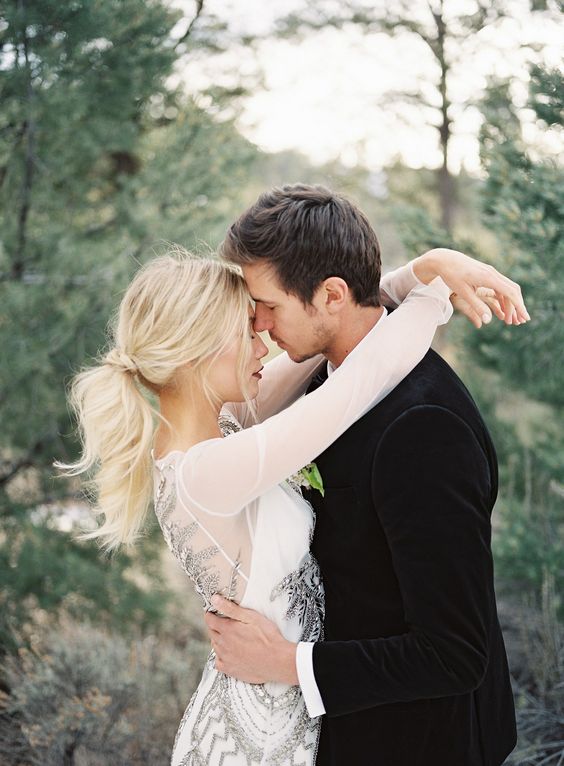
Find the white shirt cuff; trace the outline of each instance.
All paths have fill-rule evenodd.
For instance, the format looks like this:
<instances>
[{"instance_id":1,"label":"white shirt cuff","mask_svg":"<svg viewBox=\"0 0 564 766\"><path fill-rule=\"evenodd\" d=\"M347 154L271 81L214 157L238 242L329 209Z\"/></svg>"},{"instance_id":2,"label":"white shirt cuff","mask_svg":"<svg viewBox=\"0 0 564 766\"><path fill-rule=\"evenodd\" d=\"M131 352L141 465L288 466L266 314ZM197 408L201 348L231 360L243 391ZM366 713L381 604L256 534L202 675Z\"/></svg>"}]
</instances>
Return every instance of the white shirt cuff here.
<instances>
[{"instance_id":1,"label":"white shirt cuff","mask_svg":"<svg viewBox=\"0 0 564 766\"><path fill-rule=\"evenodd\" d=\"M299 642L297 646L296 655L296 666L299 683L304 699L308 713L312 719L326 713L325 709L315 678L313 668L313 650L314 642Z\"/></svg>"}]
</instances>

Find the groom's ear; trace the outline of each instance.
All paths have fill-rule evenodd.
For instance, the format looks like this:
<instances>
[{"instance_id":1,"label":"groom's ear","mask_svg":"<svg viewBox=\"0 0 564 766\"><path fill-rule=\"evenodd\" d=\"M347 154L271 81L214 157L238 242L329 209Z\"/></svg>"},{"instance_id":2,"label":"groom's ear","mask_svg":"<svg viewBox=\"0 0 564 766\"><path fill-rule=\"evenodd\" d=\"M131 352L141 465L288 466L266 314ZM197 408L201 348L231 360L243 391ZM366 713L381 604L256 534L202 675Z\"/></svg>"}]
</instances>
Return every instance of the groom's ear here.
<instances>
[{"instance_id":1,"label":"groom's ear","mask_svg":"<svg viewBox=\"0 0 564 766\"><path fill-rule=\"evenodd\" d=\"M345 306L348 302L350 297L350 293L348 285L345 280L339 277L331 277L323 281L321 286L324 305L328 313L333 314L339 313Z\"/></svg>"}]
</instances>

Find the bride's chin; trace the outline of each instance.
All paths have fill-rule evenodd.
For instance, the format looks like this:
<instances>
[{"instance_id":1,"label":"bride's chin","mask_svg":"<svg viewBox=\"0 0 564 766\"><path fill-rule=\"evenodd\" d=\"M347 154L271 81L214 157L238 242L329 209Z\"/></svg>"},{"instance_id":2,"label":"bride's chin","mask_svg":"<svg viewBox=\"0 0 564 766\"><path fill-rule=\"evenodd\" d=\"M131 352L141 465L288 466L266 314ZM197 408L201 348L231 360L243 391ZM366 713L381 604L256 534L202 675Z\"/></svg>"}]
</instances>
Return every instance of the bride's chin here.
<instances>
[{"instance_id":1,"label":"bride's chin","mask_svg":"<svg viewBox=\"0 0 564 766\"><path fill-rule=\"evenodd\" d=\"M257 380L253 378L249 386L249 392L248 392L251 399L254 399L258 394L260 386L260 382Z\"/></svg>"}]
</instances>

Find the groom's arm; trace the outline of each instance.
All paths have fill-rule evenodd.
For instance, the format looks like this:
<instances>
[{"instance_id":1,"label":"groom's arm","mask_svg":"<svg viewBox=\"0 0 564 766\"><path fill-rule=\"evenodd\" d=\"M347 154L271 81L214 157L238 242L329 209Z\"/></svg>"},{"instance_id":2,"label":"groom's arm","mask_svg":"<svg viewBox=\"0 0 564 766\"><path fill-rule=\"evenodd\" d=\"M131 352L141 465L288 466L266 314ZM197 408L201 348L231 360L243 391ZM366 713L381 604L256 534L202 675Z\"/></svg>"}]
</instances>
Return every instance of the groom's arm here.
<instances>
[{"instance_id":1,"label":"groom's arm","mask_svg":"<svg viewBox=\"0 0 564 766\"><path fill-rule=\"evenodd\" d=\"M422 406L406 411L388 428L376 451L373 467L373 500L389 545L401 593L407 632L396 636L366 640L319 642L313 646L313 671L327 714L337 716L383 704L467 693L480 685L487 669L489 654L488 636L494 615L493 568L490 546L491 529L489 513L495 492L495 477L491 477L487 458L473 431L458 416L439 406Z\"/></svg>"}]
</instances>

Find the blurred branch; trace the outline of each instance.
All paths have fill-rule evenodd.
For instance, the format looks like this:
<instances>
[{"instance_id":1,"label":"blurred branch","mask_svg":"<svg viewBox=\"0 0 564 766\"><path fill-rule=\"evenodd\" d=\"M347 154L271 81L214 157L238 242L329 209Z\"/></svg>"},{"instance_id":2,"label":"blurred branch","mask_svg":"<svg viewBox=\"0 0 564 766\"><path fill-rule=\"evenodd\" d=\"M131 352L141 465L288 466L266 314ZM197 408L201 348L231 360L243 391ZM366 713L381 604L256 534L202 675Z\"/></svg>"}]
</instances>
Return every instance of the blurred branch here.
<instances>
[{"instance_id":1,"label":"blurred branch","mask_svg":"<svg viewBox=\"0 0 564 766\"><path fill-rule=\"evenodd\" d=\"M20 279L23 273L27 240L27 226L31 204L31 193L33 182L34 161L33 157L34 135L35 129L32 110L33 94L32 80L29 53L29 43L26 26L24 22L22 34L22 42L27 80L27 91L26 95L27 105L27 114L22 127L22 131L25 142L25 156L21 206L18 215L18 226L17 243L12 266L12 275L14 279ZM25 12L24 0L18 0L18 7L23 19Z\"/></svg>"},{"instance_id":2,"label":"blurred branch","mask_svg":"<svg viewBox=\"0 0 564 766\"><path fill-rule=\"evenodd\" d=\"M194 26L200 17L202 13L204 5L204 0L196 0L196 12L194 16L190 22L185 32L178 40L175 44L174 49L176 49L183 43L188 39L193 30Z\"/></svg>"},{"instance_id":3,"label":"blurred branch","mask_svg":"<svg viewBox=\"0 0 564 766\"><path fill-rule=\"evenodd\" d=\"M15 461L8 461L4 460L0 465L0 487L4 486L14 478L21 470L32 467L36 464L35 458L40 455L44 446L43 441L38 441L33 446L29 452L23 457Z\"/></svg>"}]
</instances>

